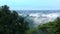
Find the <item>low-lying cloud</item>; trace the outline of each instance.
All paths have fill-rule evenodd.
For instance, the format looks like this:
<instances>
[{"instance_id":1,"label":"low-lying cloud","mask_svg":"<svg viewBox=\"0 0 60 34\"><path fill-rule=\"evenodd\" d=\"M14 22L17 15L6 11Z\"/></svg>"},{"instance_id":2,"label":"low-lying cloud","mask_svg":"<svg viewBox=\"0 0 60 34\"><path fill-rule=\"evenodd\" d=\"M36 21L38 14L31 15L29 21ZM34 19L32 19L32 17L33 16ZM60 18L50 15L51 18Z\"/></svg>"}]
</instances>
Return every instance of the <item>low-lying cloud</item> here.
<instances>
[{"instance_id":1,"label":"low-lying cloud","mask_svg":"<svg viewBox=\"0 0 60 34\"><path fill-rule=\"evenodd\" d=\"M44 23L55 20L57 17L59 17L60 15L59 13L49 13L50 14L30 13L29 16L27 17L28 19L32 20L36 27L37 25L42 24ZM26 16L26 14L20 14L20 15L25 15ZM29 17L29 18L28 18Z\"/></svg>"}]
</instances>

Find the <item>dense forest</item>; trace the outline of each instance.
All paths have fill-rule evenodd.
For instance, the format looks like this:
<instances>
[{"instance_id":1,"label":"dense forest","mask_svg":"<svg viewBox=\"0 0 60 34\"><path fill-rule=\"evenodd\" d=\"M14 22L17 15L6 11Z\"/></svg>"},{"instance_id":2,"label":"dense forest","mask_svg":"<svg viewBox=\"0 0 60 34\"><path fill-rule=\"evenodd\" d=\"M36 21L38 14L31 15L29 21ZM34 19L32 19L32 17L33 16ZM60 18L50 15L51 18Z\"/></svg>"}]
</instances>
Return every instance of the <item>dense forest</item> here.
<instances>
[{"instance_id":1,"label":"dense forest","mask_svg":"<svg viewBox=\"0 0 60 34\"><path fill-rule=\"evenodd\" d=\"M2 6L0 8L0 34L60 34L60 18L59 17L54 20L55 21L44 23L46 24L41 24L36 28L35 29L29 28L28 24L30 23L26 21L24 17L20 16L15 10L12 11L8 9L10 8L6 5Z\"/></svg>"},{"instance_id":2,"label":"dense forest","mask_svg":"<svg viewBox=\"0 0 60 34\"><path fill-rule=\"evenodd\" d=\"M38 26L38 29L44 31L42 32L46 32L46 34L60 34L60 18L58 16L58 18L53 21L54 22L49 22L45 24L43 24Z\"/></svg>"},{"instance_id":3,"label":"dense forest","mask_svg":"<svg viewBox=\"0 0 60 34\"><path fill-rule=\"evenodd\" d=\"M12 11L8 9L10 8L6 5L2 6L0 8L0 34L25 34L25 32L29 29L28 24L28 22L24 20L24 18L23 17L18 15L18 13L14 10Z\"/></svg>"}]
</instances>

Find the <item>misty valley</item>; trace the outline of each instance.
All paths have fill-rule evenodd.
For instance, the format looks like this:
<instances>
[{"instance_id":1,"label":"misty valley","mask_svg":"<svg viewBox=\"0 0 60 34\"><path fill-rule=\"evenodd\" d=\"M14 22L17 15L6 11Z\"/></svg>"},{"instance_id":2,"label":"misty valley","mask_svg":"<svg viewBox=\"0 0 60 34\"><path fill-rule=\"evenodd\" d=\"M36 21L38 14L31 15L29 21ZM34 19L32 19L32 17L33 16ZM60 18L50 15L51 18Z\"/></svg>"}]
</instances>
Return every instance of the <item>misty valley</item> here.
<instances>
[{"instance_id":1,"label":"misty valley","mask_svg":"<svg viewBox=\"0 0 60 34\"><path fill-rule=\"evenodd\" d=\"M60 34L60 10L11 10L10 11L9 6L5 5L3 6L1 6L0 9L0 34Z\"/></svg>"}]
</instances>

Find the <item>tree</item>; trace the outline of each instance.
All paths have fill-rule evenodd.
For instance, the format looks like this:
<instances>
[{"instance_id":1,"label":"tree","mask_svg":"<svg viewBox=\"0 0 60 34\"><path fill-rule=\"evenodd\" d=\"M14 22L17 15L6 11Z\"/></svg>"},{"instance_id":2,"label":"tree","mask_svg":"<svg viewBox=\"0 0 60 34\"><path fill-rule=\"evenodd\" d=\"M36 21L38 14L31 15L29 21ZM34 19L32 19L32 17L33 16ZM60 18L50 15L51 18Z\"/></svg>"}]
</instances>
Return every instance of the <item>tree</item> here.
<instances>
[{"instance_id":1,"label":"tree","mask_svg":"<svg viewBox=\"0 0 60 34\"><path fill-rule=\"evenodd\" d=\"M24 17L17 15L19 14L15 11L10 12L12 11L8 9L10 8L6 5L5 5L1 7L0 8L0 34L25 34L25 32L29 29L28 24L28 22L24 20Z\"/></svg>"},{"instance_id":2,"label":"tree","mask_svg":"<svg viewBox=\"0 0 60 34\"><path fill-rule=\"evenodd\" d=\"M60 34L60 18L58 17L57 19L52 22L44 23L46 24L39 25L38 29L44 31L42 32L47 31L46 33L49 34Z\"/></svg>"}]
</instances>

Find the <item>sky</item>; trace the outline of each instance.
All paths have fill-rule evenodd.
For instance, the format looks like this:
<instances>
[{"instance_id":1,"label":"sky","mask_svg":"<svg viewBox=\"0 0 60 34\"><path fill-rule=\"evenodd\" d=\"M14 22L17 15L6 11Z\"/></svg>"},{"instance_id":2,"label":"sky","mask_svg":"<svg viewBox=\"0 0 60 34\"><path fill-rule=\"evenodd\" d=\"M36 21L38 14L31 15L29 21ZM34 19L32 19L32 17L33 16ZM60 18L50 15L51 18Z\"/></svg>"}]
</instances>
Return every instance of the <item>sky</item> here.
<instances>
[{"instance_id":1,"label":"sky","mask_svg":"<svg viewBox=\"0 0 60 34\"><path fill-rule=\"evenodd\" d=\"M8 5L9 6L11 10L60 10L60 0L0 0L0 6L4 5Z\"/></svg>"}]
</instances>

